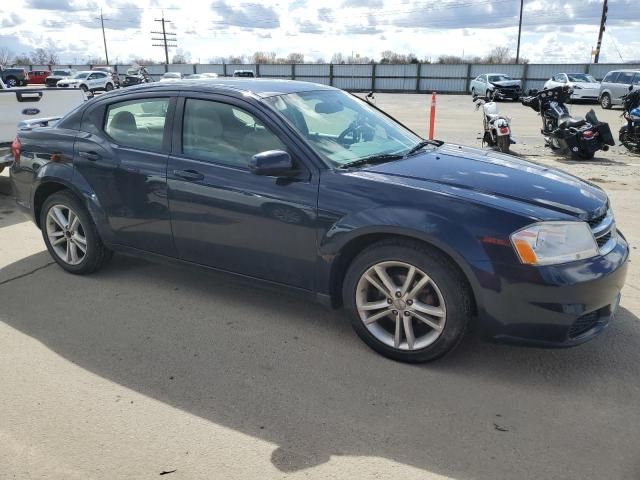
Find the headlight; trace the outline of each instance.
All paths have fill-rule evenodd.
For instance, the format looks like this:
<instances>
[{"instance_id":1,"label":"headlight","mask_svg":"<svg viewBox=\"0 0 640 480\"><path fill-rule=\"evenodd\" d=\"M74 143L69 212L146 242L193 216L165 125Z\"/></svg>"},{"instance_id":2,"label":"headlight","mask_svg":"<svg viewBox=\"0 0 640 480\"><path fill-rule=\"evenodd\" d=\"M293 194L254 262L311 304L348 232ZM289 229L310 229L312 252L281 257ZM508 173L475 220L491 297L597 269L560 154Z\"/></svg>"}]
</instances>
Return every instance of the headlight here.
<instances>
[{"instance_id":1,"label":"headlight","mask_svg":"<svg viewBox=\"0 0 640 480\"><path fill-rule=\"evenodd\" d=\"M544 265L557 264L589 258L598 255L598 247L588 224L584 222L544 222L528 226L512 234L511 241L521 262L525 264L536 265Z\"/></svg>"}]
</instances>

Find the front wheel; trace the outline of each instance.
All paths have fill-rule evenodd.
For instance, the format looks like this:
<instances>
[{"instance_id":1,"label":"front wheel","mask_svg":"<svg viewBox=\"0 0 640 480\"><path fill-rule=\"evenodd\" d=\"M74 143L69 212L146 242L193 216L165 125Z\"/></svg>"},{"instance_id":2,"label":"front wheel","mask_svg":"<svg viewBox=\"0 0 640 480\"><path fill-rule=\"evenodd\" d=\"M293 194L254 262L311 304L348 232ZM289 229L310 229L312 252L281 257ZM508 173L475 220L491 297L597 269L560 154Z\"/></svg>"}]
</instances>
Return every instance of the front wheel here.
<instances>
[{"instance_id":1,"label":"front wheel","mask_svg":"<svg viewBox=\"0 0 640 480\"><path fill-rule=\"evenodd\" d=\"M17 79L13 77L9 77L6 82L7 87L12 88L17 86L18 84L18 83Z\"/></svg>"},{"instance_id":2,"label":"front wheel","mask_svg":"<svg viewBox=\"0 0 640 480\"><path fill-rule=\"evenodd\" d=\"M88 87L86 85L82 84L81 86L80 84L80 88L84 91L83 92L87 93L88 91Z\"/></svg>"},{"instance_id":3,"label":"front wheel","mask_svg":"<svg viewBox=\"0 0 640 480\"><path fill-rule=\"evenodd\" d=\"M485 95L487 100L489 101L493 101L493 92L491 90L487 90Z\"/></svg>"},{"instance_id":4,"label":"front wheel","mask_svg":"<svg viewBox=\"0 0 640 480\"><path fill-rule=\"evenodd\" d=\"M64 269L75 274L87 274L98 270L111 256L111 251L105 247L87 210L77 197L66 190L52 195L45 200L40 216L40 226L45 243L50 254L57 263Z\"/></svg>"},{"instance_id":5,"label":"front wheel","mask_svg":"<svg viewBox=\"0 0 640 480\"><path fill-rule=\"evenodd\" d=\"M508 135L497 136L497 146L499 151L503 153L508 153L510 148L511 141Z\"/></svg>"},{"instance_id":6,"label":"front wheel","mask_svg":"<svg viewBox=\"0 0 640 480\"><path fill-rule=\"evenodd\" d=\"M361 339L374 350L391 359L412 363L425 362L437 359L455 348L463 337L471 316L471 297L464 279L455 266L439 252L423 244L400 240L390 240L376 243L361 253L353 262L346 275L343 288L343 300L350 314L352 326Z\"/></svg>"},{"instance_id":7,"label":"front wheel","mask_svg":"<svg viewBox=\"0 0 640 480\"><path fill-rule=\"evenodd\" d=\"M113 85L111 83L107 83L105 87L105 90L108 92L114 89Z\"/></svg>"},{"instance_id":8,"label":"front wheel","mask_svg":"<svg viewBox=\"0 0 640 480\"><path fill-rule=\"evenodd\" d=\"M609 94L607 93L603 93L600 99L600 104L603 109L611 109L612 105L611 98Z\"/></svg>"}]
</instances>

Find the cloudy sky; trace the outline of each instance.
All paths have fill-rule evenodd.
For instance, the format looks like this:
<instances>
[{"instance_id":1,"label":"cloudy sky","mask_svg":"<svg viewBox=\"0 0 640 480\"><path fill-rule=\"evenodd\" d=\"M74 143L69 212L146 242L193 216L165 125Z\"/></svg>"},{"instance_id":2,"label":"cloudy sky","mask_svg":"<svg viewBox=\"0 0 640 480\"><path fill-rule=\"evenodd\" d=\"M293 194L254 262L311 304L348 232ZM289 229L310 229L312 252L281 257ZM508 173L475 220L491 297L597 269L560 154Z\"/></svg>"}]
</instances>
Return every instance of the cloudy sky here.
<instances>
[{"instance_id":1,"label":"cloudy sky","mask_svg":"<svg viewBox=\"0 0 640 480\"><path fill-rule=\"evenodd\" d=\"M37 47L55 46L63 63L84 63L88 58L104 57L99 14L103 8L110 60L125 63L134 57L163 59L162 48L152 46L151 32L160 26L153 21L163 14L172 21L171 30L177 33L178 48L169 53L185 53L195 62L205 63L215 57L246 54L250 55L256 50L275 52L279 57L291 52L302 52L307 60L330 59L334 52L353 53L378 59L383 50L414 53L420 58L436 58L442 54L472 56L485 54L495 46L505 45L515 51L520 0L246 0L180 1L162 0L15 0L0 5L0 45L16 54L27 53ZM596 39L603 0L525 0L521 55L533 62L587 62ZM601 62L640 60L640 0L610 0L607 27L602 47Z\"/></svg>"}]
</instances>

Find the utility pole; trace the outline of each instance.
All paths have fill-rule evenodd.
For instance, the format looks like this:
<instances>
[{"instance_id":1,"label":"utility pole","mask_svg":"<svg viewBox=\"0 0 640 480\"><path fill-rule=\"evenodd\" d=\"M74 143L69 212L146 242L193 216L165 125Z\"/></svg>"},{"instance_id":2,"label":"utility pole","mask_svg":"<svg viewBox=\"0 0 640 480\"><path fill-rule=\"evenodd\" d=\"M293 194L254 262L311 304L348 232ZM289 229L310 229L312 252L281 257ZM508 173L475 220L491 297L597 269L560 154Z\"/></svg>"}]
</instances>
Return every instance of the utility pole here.
<instances>
[{"instance_id":1,"label":"utility pole","mask_svg":"<svg viewBox=\"0 0 640 480\"><path fill-rule=\"evenodd\" d=\"M603 0L603 6L600 26L597 44L595 52L594 62L596 65L599 61L601 46L603 34L605 30L605 26L607 17L608 7L608 0Z\"/></svg>"},{"instance_id":2,"label":"utility pole","mask_svg":"<svg viewBox=\"0 0 640 480\"><path fill-rule=\"evenodd\" d=\"M157 46L164 47L166 64L167 65L169 64L168 47L177 47L175 35L177 33L167 32L166 29L166 23L172 23L164 18L164 11L161 19L156 19L153 21L162 23L162 32L154 31L150 33L155 34L162 35L162 38L152 38L153 41L158 41L163 43L157 44L153 44L153 46Z\"/></svg>"},{"instance_id":3,"label":"utility pole","mask_svg":"<svg viewBox=\"0 0 640 480\"><path fill-rule=\"evenodd\" d=\"M524 0L520 0L520 10L519 23L518 36L517 45L516 58L515 63L518 64L519 62L520 48L521 38L522 24L523 12L523 8Z\"/></svg>"},{"instance_id":4,"label":"utility pole","mask_svg":"<svg viewBox=\"0 0 640 480\"><path fill-rule=\"evenodd\" d=\"M106 64L109 65L109 59L107 50L106 35L105 37L104 20L103 16L102 9L100 9L100 16L99 18L101 22L102 31L104 46Z\"/></svg>"}]
</instances>

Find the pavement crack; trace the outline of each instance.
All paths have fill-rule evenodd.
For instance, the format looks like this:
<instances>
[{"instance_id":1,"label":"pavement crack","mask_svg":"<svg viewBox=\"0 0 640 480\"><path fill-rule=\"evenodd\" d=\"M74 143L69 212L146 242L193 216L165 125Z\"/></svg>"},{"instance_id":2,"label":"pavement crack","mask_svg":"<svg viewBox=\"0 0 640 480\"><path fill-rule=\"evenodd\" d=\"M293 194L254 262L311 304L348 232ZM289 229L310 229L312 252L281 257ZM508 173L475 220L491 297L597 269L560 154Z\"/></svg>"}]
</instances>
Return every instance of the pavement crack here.
<instances>
[{"instance_id":1,"label":"pavement crack","mask_svg":"<svg viewBox=\"0 0 640 480\"><path fill-rule=\"evenodd\" d=\"M52 261L47 263L46 264L33 269L29 271L11 278L1 281L0 282L0 286L2 286L9 283L31 275L41 270L46 268L56 262Z\"/></svg>"}]
</instances>

